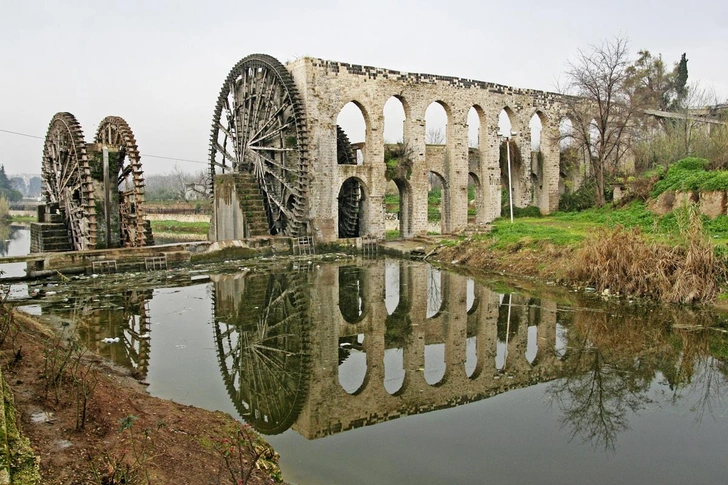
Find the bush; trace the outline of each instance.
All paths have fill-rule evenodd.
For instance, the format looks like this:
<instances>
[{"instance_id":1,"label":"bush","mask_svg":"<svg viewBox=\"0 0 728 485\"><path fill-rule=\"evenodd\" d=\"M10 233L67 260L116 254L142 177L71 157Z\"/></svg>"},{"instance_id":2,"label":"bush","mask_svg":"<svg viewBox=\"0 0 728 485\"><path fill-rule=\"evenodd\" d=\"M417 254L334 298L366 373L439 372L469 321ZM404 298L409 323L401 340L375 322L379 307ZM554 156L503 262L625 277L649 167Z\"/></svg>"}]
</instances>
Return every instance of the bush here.
<instances>
[{"instance_id":1,"label":"bush","mask_svg":"<svg viewBox=\"0 0 728 485\"><path fill-rule=\"evenodd\" d=\"M668 169L665 175L662 179L655 183L652 191L650 195L656 198L661 194L668 191L685 191L700 190L707 191L728 190L728 171L722 170L709 171L705 169L709 166L710 162L704 159L692 157L678 161Z\"/></svg>"},{"instance_id":2,"label":"bush","mask_svg":"<svg viewBox=\"0 0 728 485\"><path fill-rule=\"evenodd\" d=\"M709 239L704 232L698 209L693 205L676 215L682 241L675 247L648 241L637 227L629 230L619 226L613 230L602 230L586 241L578 253L569 276L574 282L595 287L599 292L608 289L612 292L629 296L646 297L673 303L707 302L714 299L725 276L724 264L718 258Z\"/></svg>"}]
</instances>

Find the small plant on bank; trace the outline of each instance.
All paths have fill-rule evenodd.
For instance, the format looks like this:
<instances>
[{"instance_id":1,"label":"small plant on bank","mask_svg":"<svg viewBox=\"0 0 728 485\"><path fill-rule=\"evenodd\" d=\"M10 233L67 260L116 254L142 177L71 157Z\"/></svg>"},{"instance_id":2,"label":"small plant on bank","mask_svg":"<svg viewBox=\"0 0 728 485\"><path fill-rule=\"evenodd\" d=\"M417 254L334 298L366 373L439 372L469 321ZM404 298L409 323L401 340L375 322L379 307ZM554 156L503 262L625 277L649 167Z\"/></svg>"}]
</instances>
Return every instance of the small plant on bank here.
<instances>
[{"instance_id":1,"label":"small plant on bank","mask_svg":"<svg viewBox=\"0 0 728 485\"><path fill-rule=\"evenodd\" d=\"M277 482L282 482L282 475L278 466L278 454L263 441L247 423L226 428L223 436L203 440L202 445L215 452L220 457L221 471L229 480L224 482L233 485L247 485L255 469L262 469Z\"/></svg>"},{"instance_id":2,"label":"small plant on bank","mask_svg":"<svg viewBox=\"0 0 728 485\"><path fill-rule=\"evenodd\" d=\"M141 435L135 431L134 423L138 418L133 415L128 415L119 421L119 432L125 434L130 448L115 454L104 452L99 459L88 456L89 466L94 478L94 483L101 485L142 484L153 484L148 469L149 463L153 457L152 453L154 446L151 436L152 430L147 428L142 431ZM157 429L166 425L161 420L157 425Z\"/></svg>"}]
</instances>

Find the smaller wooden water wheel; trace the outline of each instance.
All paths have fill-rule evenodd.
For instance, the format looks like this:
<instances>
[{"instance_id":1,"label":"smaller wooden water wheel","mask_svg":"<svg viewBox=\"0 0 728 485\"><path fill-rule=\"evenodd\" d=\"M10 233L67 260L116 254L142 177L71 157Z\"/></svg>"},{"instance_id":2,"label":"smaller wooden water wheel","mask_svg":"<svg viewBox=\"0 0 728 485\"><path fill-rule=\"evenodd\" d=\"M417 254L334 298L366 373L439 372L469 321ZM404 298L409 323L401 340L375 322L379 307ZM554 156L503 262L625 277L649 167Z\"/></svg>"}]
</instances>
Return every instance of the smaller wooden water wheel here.
<instances>
[{"instance_id":1,"label":"smaller wooden water wheel","mask_svg":"<svg viewBox=\"0 0 728 485\"><path fill-rule=\"evenodd\" d=\"M101 121L96 134L95 143L105 145L117 149L119 153L118 172L116 184L119 192L119 208L121 231L121 244L126 247L138 247L148 245L151 238L148 228L145 224L144 213L144 179L139 150L133 133L131 129L123 118L116 116L108 116Z\"/></svg>"},{"instance_id":2,"label":"smaller wooden water wheel","mask_svg":"<svg viewBox=\"0 0 728 485\"><path fill-rule=\"evenodd\" d=\"M47 205L60 212L65 218L72 249L79 250L94 249L96 242L96 226L93 184L82 129L75 117L66 111L56 114L51 120L44 144L42 167L43 192Z\"/></svg>"}]
</instances>

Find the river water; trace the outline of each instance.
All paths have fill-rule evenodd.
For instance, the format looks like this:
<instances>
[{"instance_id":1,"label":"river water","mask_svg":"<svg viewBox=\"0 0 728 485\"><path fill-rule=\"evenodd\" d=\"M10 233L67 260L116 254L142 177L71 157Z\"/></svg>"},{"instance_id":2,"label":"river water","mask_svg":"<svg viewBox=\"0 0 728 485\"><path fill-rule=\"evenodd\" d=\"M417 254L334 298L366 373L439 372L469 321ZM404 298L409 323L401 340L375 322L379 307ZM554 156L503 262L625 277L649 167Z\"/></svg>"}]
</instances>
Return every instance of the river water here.
<instances>
[{"instance_id":1,"label":"river water","mask_svg":"<svg viewBox=\"0 0 728 485\"><path fill-rule=\"evenodd\" d=\"M285 479L302 485L335 484L567 483L725 483L726 469L728 344L723 317L703 311L610 302L558 290L532 290L499 281L484 281L437 269L425 263L380 258L286 263L232 262L226 266L130 275L96 275L64 283L31 285L30 291L42 296L22 308L47 319L73 322L75 336L92 350L136 371L153 395L232 414L258 429L280 454Z\"/></svg>"}]
</instances>

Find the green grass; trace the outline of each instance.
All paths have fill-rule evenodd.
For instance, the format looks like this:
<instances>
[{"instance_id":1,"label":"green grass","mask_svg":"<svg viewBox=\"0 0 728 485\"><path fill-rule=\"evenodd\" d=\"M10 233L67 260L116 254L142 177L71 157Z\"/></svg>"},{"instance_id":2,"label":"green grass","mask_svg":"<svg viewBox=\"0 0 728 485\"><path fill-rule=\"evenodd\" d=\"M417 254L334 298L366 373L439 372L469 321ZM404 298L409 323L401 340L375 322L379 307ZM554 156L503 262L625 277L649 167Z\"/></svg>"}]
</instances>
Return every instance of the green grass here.
<instances>
[{"instance_id":1,"label":"green grass","mask_svg":"<svg viewBox=\"0 0 728 485\"><path fill-rule=\"evenodd\" d=\"M35 216L11 216L10 219L11 222L26 223L37 222L37 217Z\"/></svg>"},{"instance_id":2,"label":"green grass","mask_svg":"<svg viewBox=\"0 0 728 485\"><path fill-rule=\"evenodd\" d=\"M543 217L528 217L518 218L511 224L508 217L503 217L495 221L493 232L479 237L486 239L493 238L495 248L506 248L522 241L547 241L559 245L571 245L576 244L600 228L605 227L611 228L620 225L626 228L639 227L643 233L656 240L674 242L680 238L679 210L661 217L653 214L640 202L634 202L624 207L616 209L610 206L566 213L559 212ZM723 215L713 220L703 217L704 230L714 244L719 247L725 246L728 241L728 216Z\"/></svg>"},{"instance_id":3,"label":"green grass","mask_svg":"<svg viewBox=\"0 0 728 485\"><path fill-rule=\"evenodd\" d=\"M209 229L210 223L208 222L186 222L171 220L165 220L161 221L151 221L151 224L153 233L164 232L198 234L207 234Z\"/></svg>"}]
</instances>

